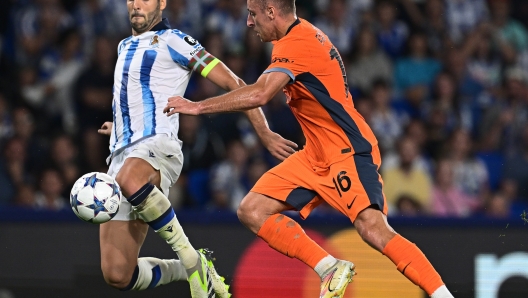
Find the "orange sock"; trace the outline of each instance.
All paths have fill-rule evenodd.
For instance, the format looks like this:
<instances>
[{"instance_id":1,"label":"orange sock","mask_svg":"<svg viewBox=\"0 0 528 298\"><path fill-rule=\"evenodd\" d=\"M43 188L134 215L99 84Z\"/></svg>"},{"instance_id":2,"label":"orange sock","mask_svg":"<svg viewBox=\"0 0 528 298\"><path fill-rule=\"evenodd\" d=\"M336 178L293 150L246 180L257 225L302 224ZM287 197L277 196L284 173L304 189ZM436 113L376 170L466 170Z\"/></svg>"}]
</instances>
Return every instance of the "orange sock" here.
<instances>
[{"instance_id":1,"label":"orange sock","mask_svg":"<svg viewBox=\"0 0 528 298\"><path fill-rule=\"evenodd\" d=\"M320 261L329 254L315 242L310 238L306 234L299 224L292 219L282 214L276 214L271 216L264 222L257 235L258 236L268 243L269 246L287 256L291 258L296 258L305 263L313 269L314 269L318 262Z\"/></svg>"},{"instance_id":2,"label":"orange sock","mask_svg":"<svg viewBox=\"0 0 528 298\"><path fill-rule=\"evenodd\" d=\"M444 284L441 278L423 253L417 246L398 234L389 241L383 251L384 256L385 255L396 265L398 270L414 283L422 288L428 295L432 295L432 293Z\"/></svg>"}]
</instances>

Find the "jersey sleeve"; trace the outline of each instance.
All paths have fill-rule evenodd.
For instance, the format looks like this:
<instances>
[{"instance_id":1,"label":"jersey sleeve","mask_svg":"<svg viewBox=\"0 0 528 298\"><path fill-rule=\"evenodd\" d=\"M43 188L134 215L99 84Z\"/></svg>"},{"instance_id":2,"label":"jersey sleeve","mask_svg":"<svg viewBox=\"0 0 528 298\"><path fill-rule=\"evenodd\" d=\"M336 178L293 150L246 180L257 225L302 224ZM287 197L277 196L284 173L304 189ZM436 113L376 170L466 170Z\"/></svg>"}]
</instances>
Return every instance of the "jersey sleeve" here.
<instances>
[{"instance_id":1,"label":"jersey sleeve","mask_svg":"<svg viewBox=\"0 0 528 298\"><path fill-rule=\"evenodd\" d=\"M308 64L309 66L309 55L306 51L305 46L301 41L282 42L280 41L275 44L272 52L271 63L263 73L278 72L282 72L288 75L291 79L290 83L295 83L295 77L300 74L309 71Z\"/></svg>"},{"instance_id":2,"label":"jersey sleeve","mask_svg":"<svg viewBox=\"0 0 528 298\"><path fill-rule=\"evenodd\" d=\"M167 43L168 50L173 61L177 64L186 69L198 72L203 76L206 77L209 73L220 61L215 57L207 52L203 46L196 40L190 36L178 30L171 30L168 36Z\"/></svg>"},{"instance_id":3,"label":"jersey sleeve","mask_svg":"<svg viewBox=\"0 0 528 298\"><path fill-rule=\"evenodd\" d=\"M117 48L117 52L118 56L120 55L122 51L125 47L126 46L126 42L130 40L133 37L129 37L127 38L126 38L120 41Z\"/></svg>"}]
</instances>

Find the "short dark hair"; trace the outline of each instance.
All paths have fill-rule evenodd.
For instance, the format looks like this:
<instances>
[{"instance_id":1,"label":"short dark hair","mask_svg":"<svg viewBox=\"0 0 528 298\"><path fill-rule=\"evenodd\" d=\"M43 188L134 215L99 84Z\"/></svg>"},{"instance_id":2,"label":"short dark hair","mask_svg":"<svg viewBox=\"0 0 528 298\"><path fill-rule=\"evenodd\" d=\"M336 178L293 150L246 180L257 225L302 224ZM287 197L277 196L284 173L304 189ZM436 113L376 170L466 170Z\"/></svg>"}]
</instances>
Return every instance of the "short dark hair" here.
<instances>
[{"instance_id":1,"label":"short dark hair","mask_svg":"<svg viewBox=\"0 0 528 298\"><path fill-rule=\"evenodd\" d=\"M294 13L296 8L295 4L295 0L257 0L259 7L263 10L264 10L269 2L274 2L272 3L276 4L279 9L279 13L289 14L290 13Z\"/></svg>"}]
</instances>

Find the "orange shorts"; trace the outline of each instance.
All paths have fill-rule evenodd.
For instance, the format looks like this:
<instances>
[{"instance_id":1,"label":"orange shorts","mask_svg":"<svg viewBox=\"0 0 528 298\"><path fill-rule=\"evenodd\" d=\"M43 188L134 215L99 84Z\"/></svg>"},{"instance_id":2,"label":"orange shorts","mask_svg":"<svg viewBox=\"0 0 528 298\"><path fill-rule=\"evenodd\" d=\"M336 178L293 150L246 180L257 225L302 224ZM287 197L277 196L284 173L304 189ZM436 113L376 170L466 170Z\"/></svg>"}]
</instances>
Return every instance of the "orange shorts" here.
<instances>
[{"instance_id":1,"label":"orange shorts","mask_svg":"<svg viewBox=\"0 0 528 298\"><path fill-rule=\"evenodd\" d=\"M368 154L353 155L341 161L334 163L327 168L321 168L312 166L306 156L305 152L302 150L293 154L281 163L264 174L258 181L251 191L288 203L296 210L300 212L301 218L305 219L315 207L319 205L324 200L331 206L348 217L354 222L358 214L363 210L373 205L387 215L387 205L382 189L382 179L378 172L379 164L374 163L372 155ZM374 160L380 160L379 156Z\"/></svg>"}]
</instances>

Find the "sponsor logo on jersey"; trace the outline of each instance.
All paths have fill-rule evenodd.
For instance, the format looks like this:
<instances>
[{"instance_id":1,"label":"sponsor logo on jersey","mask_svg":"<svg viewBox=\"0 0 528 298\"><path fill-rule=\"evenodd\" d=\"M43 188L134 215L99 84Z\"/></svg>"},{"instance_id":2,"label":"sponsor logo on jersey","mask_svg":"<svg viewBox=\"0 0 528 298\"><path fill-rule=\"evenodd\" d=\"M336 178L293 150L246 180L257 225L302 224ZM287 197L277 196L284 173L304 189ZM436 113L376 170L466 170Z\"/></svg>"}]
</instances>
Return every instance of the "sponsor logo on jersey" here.
<instances>
[{"instance_id":1,"label":"sponsor logo on jersey","mask_svg":"<svg viewBox=\"0 0 528 298\"><path fill-rule=\"evenodd\" d=\"M291 61L287 58L285 58L275 57L272 62L273 63L277 62L286 63L291 63L295 62L293 60Z\"/></svg>"},{"instance_id":2,"label":"sponsor logo on jersey","mask_svg":"<svg viewBox=\"0 0 528 298\"><path fill-rule=\"evenodd\" d=\"M187 42L189 45L194 46L198 44L198 43L199 42L190 36L188 35L183 38L185 42Z\"/></svg>"},{"instance_id":3,"label":"sponsor logo on jersey","mask_svg":"<svg viewBox=\"0 0 528 298\"><path fill-rule=\"evenodd\" d=\"M197 54L197 53L203 49L203 47L197 47L199 48L192 50L194 51L191 51L189 55L192 57Z\"/></svg>"},{"instance_id":4,"label":"sponsor logo on jersey","mask_svg":"<svg viewBox=\"0 0 528 298\"><path fill-rule=\"evenodd\" d=\"M322 33L321 31L317 31L315 36L318 41L323 45L325 44L326 39Z\"/></svg>"}]
</instances>

